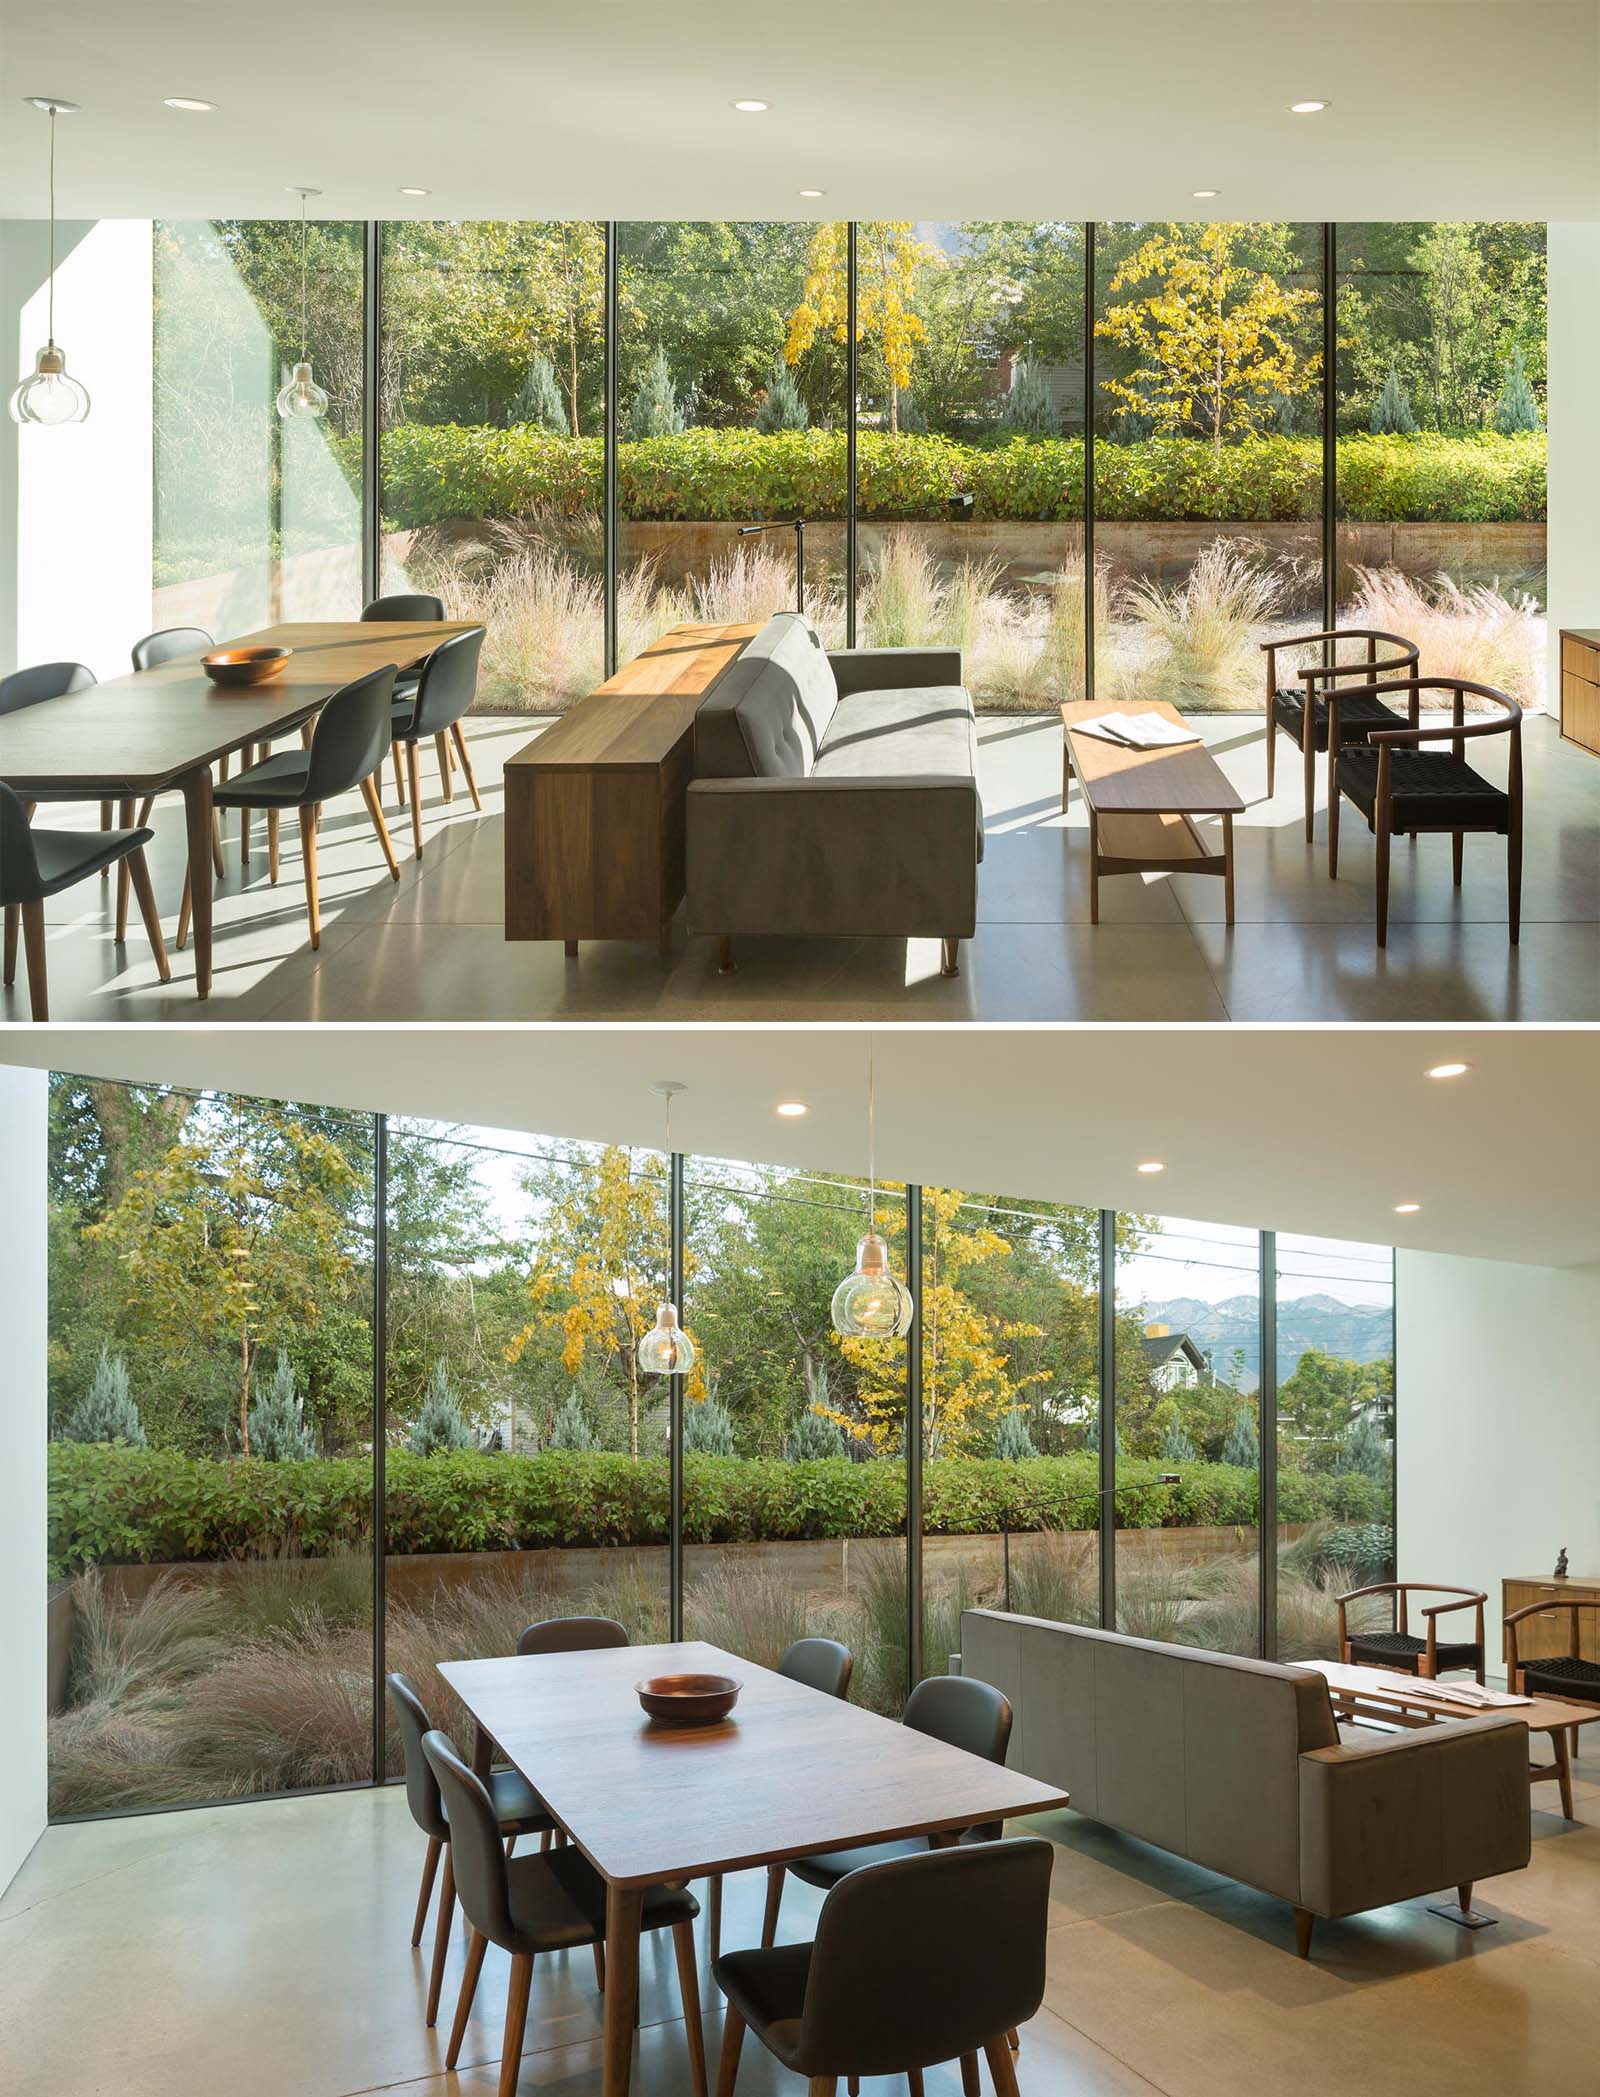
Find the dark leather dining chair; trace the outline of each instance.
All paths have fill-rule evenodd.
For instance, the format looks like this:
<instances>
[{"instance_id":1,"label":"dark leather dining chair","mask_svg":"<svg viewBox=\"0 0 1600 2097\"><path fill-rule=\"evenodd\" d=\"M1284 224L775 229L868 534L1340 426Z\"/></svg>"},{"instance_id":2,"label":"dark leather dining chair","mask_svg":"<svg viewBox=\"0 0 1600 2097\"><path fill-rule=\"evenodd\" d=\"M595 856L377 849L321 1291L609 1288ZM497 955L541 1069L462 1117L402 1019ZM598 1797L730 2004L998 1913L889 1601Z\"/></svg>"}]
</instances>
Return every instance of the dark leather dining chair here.
<instances>
[{"instance_id":1,"label":"dark leather dining chair","mask_svg":"<svg viewBox=\"0 0 1600 2097\"><path fill-rule=\"evenodd\" d=\"M1378 1667L1431 1680L1447 1672L1471 1671L1480 1685L1484 1684L1485 1652L1484 1612L1487 1599L1485 1592L1427 1582L1379 1582L1340 1594L1336 1599L1340 1661L1345 1663ZM1392 1630L1349 1629L1347 1611L1353 1601L1379 1595L1391 1595L1394 1626ZM1474 1613L1474 1637L1453 1642L1439 1638L1438 1618L1470 1608ZM1426 1635L1419 1637L1410 1628L1410 1597L1417 1594L1452 1597L1420 1608Z\"/></svg>"},{"instance_id":2,"label":"dark leather dining chair","mask_svg":"<svg viewBox=\"0 0 1600 2097\"><path fill-rule=\"evenodd\" d=\"M1406 638L1379 630L1345 628L1266 641L1260 644L1266 658L1267 700L1266 788L1269 801L1275 789L1276 738L1281 727L1302 753L1305 839L1313 841L1315 756L1329 749L1330 720L1328 695L1347 678L1369 688L1381 677L1414 677L1417 673L1419 648ZM1417 725L1415 702L1406 713L1398 713L1369 692L1348 694L1339 711L1336 741L1363 741L1369 729ZM1279 681L1276 661L1281 650L1321 644L1325 662L1301 668L1295 674L1303 689ZM1342 641L1363 644L1364 660L1337 662L1337 650ZM1379 645L1396 652L1379 658ZM1330 804L1335 789L1330 775Z\"/></svg>"},{"instance_id":3,"label":"dark leather dining chair","mask_svg":"<svg viewBox=\"0 0 1600 2097\"><path fill-rule=\"evenodd\" d=\"M44 904L47 899L112 864L127 863L162 983L170 981L170 969L143 848L154 834L144 827L84 832L55 831L33 828L19 796L0 782L0 901L4 910L4 985L14 982L19 922L26 950L32 1018L48 1020Z\"/></svg>"},{"instance_id":4,"label":"dark leather dining chair","mask_svg":"<svg viewBox=\"0 0 1600 2097\"><path fill-rule=\"evenodd\" d=\"M372 776L380 768L388 742L394 670L391 664L351 682L330 696L317 715L307 747L273 754L242 772L216 791L217 806L262 810L268 815L269 877L276 883L278 871L278 821L285 809L298 813L312 949L321 946L317 866L317 828L321 805L358 786L393 880L401 878ZM179 929L179 946L187 935L190 899L187 883Z\"/></svg>"},{"instance_id":5,"label":"dark leather dining chair","mask_svg":"<svg viewBox=\"0 0 1600 2097\"><path fill-rule=\"evenodd\" d=\"M716 2097L733 2097L744 2033L748 2027L786 2068L809 2079L808 2097L834 2097L839 2078L904 2075L918 2097L925 2068L959 2059L966 2097L978 2092L977 2054L986 2055L997 2097L1017 2097L1018 2087L1007 2034L1036 2014L1044 1995L1052 1854L1050 1842L1031 1836L887 1858L849 1873L827 1894L812 1943L731 1952L714 1961L713 1974L727 2001Z\"/></svg>"},{"instance_id":6,"label":"dark leather dining chair","mask_svg":"<svg viewBox=\"0 0 1600 2097\"><path fill-rule=\"evenodd\" d=\"M516 1651L519 1656L540 1655L627 1647L630 1641L625 1627L613 1619L593 1615L547 1619L528 1626L518 1636Z\"/></svg>"},{"instance_id":7,"label":"dark leather dining chair","mask_svg":"<svg viewBox=\"0 0 1600 2097\"><path fill-rule=\"evenodd\" d=\"M186 655L205 653L215 646L214 638L206 629L177 626L153 631L135 643L131 651L131 663L135 673L147 672ZM223 867L218 816L213 808L213 861L216 874L221 878ZM149 821L156 796L146 795L135 819L141 826ZM218 777L225 781L229 773L229 756L225 753L217 762ZM118 908L119 938L125 914L125 899L119 889Z\"/></svg>"},{"instance_id":8,"label":"dark leather dining chair","mask_svg":"<svg viewBox=\"0 0 1600 2097\"><path fill-rule=\"evenodd\" d=\"M364 606L361 615L362 622L443 622L446 608L439 596L427 593L392 593L377 597ZM420 672L409 668L397 674L395 692L396 702L413 700ZM403 808L406 802L405 785L400 751L397 745L394 754L396 788L399 804Z\"/></svg>"},{"instance_id":9,"label":"dark leather dining chair","mask_svg":"<svg viewBox=\"0 0 1600 2097\"><path fill-rule=\"evenodd\" d=\"M25 666L0 678L0 716L15 712L92 687L97 681L93 671L82 663L63 661ZM113 804L109 800L100 802L100 826L103 831L111 829ZM38 795L34 799L59 800L82 798L76 795Z\"/></svg>"},{"instance_id":10,"label":"dark leather dining chair","mask_svg":"<svg viewBox=\"0 0 1600 2097\"><path fill-rule=\"evenodd\" d=\"M415 854L420 859L423 853L420 786L419 744L430 736L435 744L444 799L452 799L450 745L452 741L476 811L482 807L461 722L476 696L479 658L487 631L479 625L444 642L424 659L413 694L395 697L392 731L396 746L405 749Z\"/></svg>"},{"instance_id":11,"label":"dark leather dining chair","mask_svg":"<svg viewBox=\"0 0 1600 2097\"><path fill-rule=\"evenodd\" d=\"M463 1978L446 2057L447 2069L456 2066L487 1946L492 1943L509 1953L512 1961L499 2081L499 2097L515 2097L534 1965L539 1954L589 1945L595 1949L597 1974L604 1976L605 1882L576 1847L508 1859L502 1847L491 1796L442 1731L431 1731L423 1737L423 1752L439 1786L450 1831L450 1851L461 1905L471 1930ZM640 1931L672 1929L695 2097L706 2097L706 2070L693 1927L699 1905L686 1890L660 1885L644 1892Z\"/></svg>"},{"instance_id":12,"label":"dark leather dining chair","mask_svg":"<svg viewBox=\"0 0 1600 2097\"><path fill-rule=\"evenodd\" d=\"M1014 1717L1009 1702L996 1687L969 1676L937 1676L925 1679L912 1690L901 1719L905 1726L990 1761L1004 1764ZM769 1949L774 1942L787 1872L824 1892L869 1863L923 1853L929 1846L928 1837L916 1836L855 1848L813 1855L769 1866L768 1890L761 1943ZM997 1825L970 1830L961 1840L992 1840L1001 1833Z\"/></svg>"},{"instance_id":13,"label":"dark leather dining chair","mask_svg":"<svg viewBox=\"0 0 1600 2097\"><path fill-rule=\"evenodd\" d=\"M429 1901L442 1852L444 1865L435 1931L426 2020L430 2027L435 2022L456 1895L454 1867L450 1851L450 1827L436 1776L423 1751L423 1740L433 1724L410 1679L398 1671L386 1675L386 1690L401 1742L407 1800L414 1821L427 1840L422 1879L414 1917L411 1945L419 1946ZM499 1837L511 1844L519 1835L537 1833L547 1840L552 1824L532 1786L514 1769L493 1770L486 1789Z\"/></svg>"}]
</instances>

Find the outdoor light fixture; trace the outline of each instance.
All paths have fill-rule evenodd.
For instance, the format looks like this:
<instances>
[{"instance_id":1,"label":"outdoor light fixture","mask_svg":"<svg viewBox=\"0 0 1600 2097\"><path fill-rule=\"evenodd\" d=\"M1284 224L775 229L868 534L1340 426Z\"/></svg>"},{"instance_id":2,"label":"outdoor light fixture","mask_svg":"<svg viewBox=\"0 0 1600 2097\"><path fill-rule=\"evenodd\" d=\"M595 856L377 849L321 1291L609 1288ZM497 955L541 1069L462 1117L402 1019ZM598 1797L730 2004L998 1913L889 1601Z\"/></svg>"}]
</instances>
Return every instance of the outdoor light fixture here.
<instances>
[{"instance_id":1,"label":"outdoor light fixture","mask_svg":"<svg viewBox=\"0 0 1600 2097\"><path fill-rule=\"evenodd\" d=\"M307 206L309 198L322 193L318 188L293 184L290 189L300 197L302 230L301 252L302 304L301 358L294 366L291 376L275 397L277 412L285 421L319 419L327 413L329 395L316 383L307 353L308 317L308 242Z\"/></svg>"},{"instance_id":2,"label":"outdoor light fixture","mask_svg":"<svg viewBox=\"0 0 1600 2097\"><path fill-rule=\"evenodd\" d=\"M1428 1068L1425 1074L1430 1079L1443 1080L1457 1077L1466 1074L1472 1066L1466 1061L1448 1061Z\"/></svg>"},{"instance_id":3,"label":"outdoor light fixture","mask_svg":"<svg viewBox=\"0 0 1600 2097\"><path fill-rule=\"evenodd\" d=\"M679 1324L677 1306L669 1301L658 1305L655 1325L640 1337L636 1351L639 1370L647 1375L684 1376L698 1359L695 1343ZM672 1099L686 1089L681 1081L662 1080L654 1082L650 1089L664 1101L664 1151L670 1160L672 1152L670 1125Z\"/></svg>"},{"instance_id":4,"label":"outdoor light fixture","mask_svg":"<svg viewBox=\"0 0 1600 2097\"><path fill-rule=\"evenodd\" d=\"M909 1331L916 1307L909 1289L891 1274L887 1244L875 1229L875 1080L873 1042L869 1032L867 1044L868 1066L868 1145L869 1185L866 1233L858 1243L856 1269L840 1283L831 1301L832 1326L843 1336L882 1339L902 1337Z\"/></svg>"},{"instance_id":5,"label":"outdoor light fixture","mask_svg":"<svg viewBox=\"0 0 1600 2097\"><path fill-rule=\"evenodd\" d=\"M970 521L974 510L974 496L969 492L958 492L950 495L947 499L948 507L951 517L957 521Z\"/></svg>"},{"instance_id":6,"label":"outdoor light fixture","mask_svg":"<svg viewBox=\"0 0 1600 2097\"><path fill-rule=\"evenodd\" d=\"M804 543L805 523L802 518L797 518L741 527L737 536L758 535L774 529L793 529L795 533L796 587L796 610L803 615L805 611L804 592L804 572L805 554Z\"/></svg>"},{"instance_id":7,"label":"outdoor light fixture","mask_svg":"<svg viewBox=\"0 0 1600 2097\"><path fill-rule=\"evenodd\" d=\"M176 96L164 98L165 106L176 111L191 113L212 113L216 108L212 102L197 98Z\"/></svg>"},{"instance_id":8,"label":"outdoor light fixture","mask_svg":"<svg viewBox=\"0 0 1600 2097\"><path fill-rule=\"evenodd\" d=\"M27 97L29 105L47 114L50 120L49 149L49 273L47 281L47 343L37 352L35 370L21 381L10 396L9 408L14 421L53 427L86 420L91 400L84 386L67 372L65 353L54 341L55 213L55 121L58 115L77 113L79 105L54 97Z\"/></svg>"}]
</instances>

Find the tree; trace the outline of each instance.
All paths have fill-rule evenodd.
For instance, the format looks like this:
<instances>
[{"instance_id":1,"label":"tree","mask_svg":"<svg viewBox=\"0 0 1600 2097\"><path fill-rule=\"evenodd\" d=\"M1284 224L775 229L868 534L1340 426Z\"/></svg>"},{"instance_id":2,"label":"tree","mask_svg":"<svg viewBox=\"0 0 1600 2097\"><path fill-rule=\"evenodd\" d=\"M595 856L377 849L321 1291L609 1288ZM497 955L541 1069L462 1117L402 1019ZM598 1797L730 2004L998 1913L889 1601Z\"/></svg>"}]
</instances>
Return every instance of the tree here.
<instances>
[{"instance_id":1,"label":"tree","mask_svg":"<svg viewBox=\"0 0 1600 2097\"><path fill-rule=\"evenodd\" d=\"M1495 428L1502 436L1537 430L1543 426L1537 402L1527 380L1525 355L1520 344L1514 344L1505 383L1496 404L1494 416Z\"/></svg>"},{"instance_id":2,"label":"tree","mask_svg":"<svg viewBox=\"0 0 1600 2097\"><path fill-rule=\"evenodd\" d=\"M1383 1424L1392 1405L1392 1364L1384 1360L1365 1364L1331 1356L1316 1348L1304 1349L1291 1376L1280 1381L1277 1405L1284 1438L1302 1449L1311 1468L1324 1468L1333 1462L1360 1418L1371 1413Z\"/></svg>"},{"instance_id":3,"label":"tree","mask_svg":"<svg viewBox=\"0 0 1600 2097\"><path fill-rule=\"evenodd\" d=\"M1236 1416L1221 1452L1221 1462L1243 1468L1255 1468L1259 1461L1259 1440L1254 1414L1242 1409Z\"/></svg>"},{"instance_id":4,"label":"tree","mask_svg":"<svg viewBox=\"0 0 1600 2097\"><path fill-rule=\"evenodd\" d=\"M764 398L757 412L756 428L765 434L786 430L801 430L809 425L809 413L792 373L780 358L774 366Z\"/></svg>"},{"instance_id":5,"label":"tree","mask_svg":"<svg viewBox=\"0 0 1600 2097\"><path fill-rule=\"evenodd\" d=\"M1369 428L1373 434L1414 435L1418 429L1409 398L1395 363L1391 362L1387 375L1372 412Z\"/></svg>"},{"instance_id":6,"label":"tree","mask_svg":"<svg viewBox=\"0 0 1600 2097\"><path fill-rule=\"evenodd\" d=\"M427 1456L439 1451L475 1447L475 1439L464 1420L444 1362L434 1364L423 1402L410 1434L410 1448L416 1455Z\"/></svg>"},{"instance_id":7,"label":"tree","mask_svg":"<svg viewBox=\"0 0 1600 2097\"><path fill-rule=\"evenodd\" d=\"M684 1411L684 1446L686 1451L714 1456L732 1456L736 1454L733 1421L726 1407L713 1393L700 1402L687 1404Z\"/></svg>"},{"instance_id":8,"label":"tree","mask_svg":"<svg viewBox=\"0 0 1600 2097\"><path fill-rule=\"evenodd\" d=\"M1288 287L1270 271L1240 259L1238 250L1260 229L1220 222L1155 232L1118 266L1109 285L1110 296L1149 285L1138 297L1108 306L1094 330L1129 353L1128 369L1101 380L1121 416L1145 416L1158 434L1203 434L1219 454L1224 440L1257 433L1276 420L1282 400L1313 392L1321 382L1321 355L1302 351L1294 338L1317 294L1308 287Z\"/></svg>"},{"instance_id":9,"label":"tree","mask_svg":"<svg viewBox=\"0 0 1600 2097\"><path fill-rule=\"evenodd\" d=\"M1006 397L1001 416L1002 427L1014 434L1030 437L1052 437L1058 433L1059 422L1047 382L1040 370L1029 359L1021 358L1013 366L1011 388Z\"/></svg>"},{"instance_id":10,"label":"tree","mask_svg":"<svg viewBox=\"0 0 1600 2097\"><path fill-rule=\"evenodd\" d=\"M541 350L532 357L513 412L513 420L534 424L559 434L568 432L568 411L550 359Z\"/></svg>"},{"instance_id":11,"label":"tree","mask_svg":"<svg viewBox=\"0 0 1600 2097\"><path fill-rule=\"evenodd\" d=\"M1029 1430L1025 1415L1020 1408L1012 1407L1002 1418L994 1443L994 1456L1001 1461L1014 1462L1035 1458L1038 1453Z\"/></svg>"},{"instance_id":12,"label":"tree","mask_svg":"<svg viewBox=\"0 0 1600 2097\"><path fill-rule=\"evenodd\" d=\"M1369 1414L1358 1419L1343 1440L1333 1465L1335 1472L1363 1475L1386 1484L1392 1476L1391 1451L1378 1422Z\"/></svg>"},{"instance_id":13,"label":"tree","mask_svg":"<svg viewBox=\"0 0 1600 2097\"><path fill-rule=\"evenodd\" d=\"M942 266L942 260L916 237L912 221L867 221L857 227L857 342L875 344L882 358L887 396L887 428L891 434L899 432L898 394L911 383L913 354L927 329L912 304L918 265ZM843 223L830 222L817 228L808 250L801 302L791 311L785 357L792 366L809 350L820 332L848 344L847 229Z\"/></svg>"},{"instance_id":14,"label":"tree","mask_svg":"<svg viewBox=\"0 0 1600 2097\"><path fill-rule=\"evenodd\" d=\"M120 1354L113 1356L103 1345L91 1384L66 1421L63 1432L66 1439L86 1443L120 1443L139 1448L146 1447L146 1435L131 1391L126 1361Z\"/></svg>"},{"instance_id":15,"label":"tree","mask_svg":"<svg viewBox=\"0 0 1600 2097\"><path fill-rule=\"evenodd\" d=\"M1409 267L1416 272L1424 330L1422 346L1427 380L1432 392L1435 426L1442 430L1482 426L1492 384L1493 352L1500 321L1498 303L1489 283L1471 226L1440 222L1428 225L1412 250Z\"/></svg>"},{"instance_id":16,"label":"tree","mask_svg":"<svg viewBox=\"0 0 1600 2097\"><path fill-rule=\"evenodd\" d=\"M556 1412L549 1439L549 1447L554 1450L589 1452L600 1449L600 1439L590 1424L577 1391L573 1389Z\"/></svg>"},{"instance_id":17,"label":"tree","mask_svg":"<svg viewBox=\"0 0 1600 2097\"><path fill-rule=\"evenodd\" d=\"M250 1404L248 1421L249 1433L246 1453L268 1462L293 1462L313 1459L317 1453L314 1440L305 1428L303 1401L298 1393L293 1368L284 1350L278 1351L273 1379L266 1394Z\"/></svg>"},{"instance_id":18,"label":"tree","mask_svg":"<svg viewBox=\"0 0 1600 2097\"><path fill-rule=\"evenodd\" d=\"M628 405L624 432L630 441L640 441L655 437L680 433L686 428L687 416L675 390L665 349L657 346Z\"/></svg>"},{"instance_id":19,"label":"tree","mask_svg":"<svg viewBox=\"0 0 1600 2097\"><path fill-rule=\"evenodd\" d=\"M789 1462L824 1460L841 1456L844 1452L843 1437L836 1422L817 1409L815 1403L808 1403L791 1430L786 1442L784 1453Z\"/></svg>"},{"instance_id":20,"label":"tree","mask_svg":"<svg viewBox=\"0 0 1600 2097\"><path fill-rule=\"evenodd\" d=\"M1160 1451L1161 1460L1167 1463L1195 1462L1198 1458L1198 1453L1192 1440L1184 1428L1175 1421L1167 1430Z\"/></svg>"}]
</instances>

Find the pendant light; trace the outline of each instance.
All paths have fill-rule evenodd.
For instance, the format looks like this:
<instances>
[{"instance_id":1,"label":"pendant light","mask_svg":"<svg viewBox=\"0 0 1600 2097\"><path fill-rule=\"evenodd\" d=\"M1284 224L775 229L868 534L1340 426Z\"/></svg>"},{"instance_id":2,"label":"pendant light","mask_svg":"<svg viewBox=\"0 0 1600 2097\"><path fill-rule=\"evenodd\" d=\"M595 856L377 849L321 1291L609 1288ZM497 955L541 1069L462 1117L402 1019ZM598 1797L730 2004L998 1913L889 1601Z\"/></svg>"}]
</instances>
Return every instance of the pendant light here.
<instances>
[{"instance_id":1,"label":"pendant light","mask_svg":"<svg viewBox=\"0 0 1600 2097\"><path fill-rule=\"evenodd\" d=\"M47 344L37 352L35 370L21 381L10 397L9 408L14 421L54 427L86 420L91 400L85 387L68 373L64 351L54 341L55 219L55 122L58 115L77 113L79 105L54 97L27 97L29 105L47 114L50 120L49 167L49 274L47 286Z\"/></svg>"},{"instance_id":2,"label":"pendant light","mask_svg":"<svg viewBox=\"0 0 1600 2097\"><path fill-rule=\"evenodd\" d=\"M276 396L277 413L285 420L318 419L326 415L330 397L315 381L307 351L308 325L308 241L307 200L323 193L315 187L294 185L291 190L301 198L301 274L302 306L301 355L288 380Z\"/></svg>"},{"instance_id":3,"label":"pendant light","mask_svg":"<svg viewBox=\"0 0 1600 2097\"><path fill-rule=\"evenodd\" d=\"M867 1040L868 1074L868 1141L869 1187L866 1233L858 1243L856 1269L840 1283L832 1299L831 1313L834 1329L846 1337L882 1339L902 1337L910 1330L915 1308L911 1291L890 1272L888 1247L875 1228L875 1080L872 1036Z\"/></svg>"},{"instance_id":4,"label":"pendant light","mask_svg":"<svg viewBox=\"0 0 1600 2097\"><path fill-rule=\"evenodd\" d=\"M669 1301L658 1305L655 1325L643 1334L637 1346L637 1361L641 1372L650 1375L685 1376L694 1365L698 1355L695 1343L679 1324L677 1306ZM670 1124L672 1099L686 1089L680 1081L656 1081L650 1089L665 1102L664 1150L670 1162L672 1153Z\"/></svg>"}]
</instances>

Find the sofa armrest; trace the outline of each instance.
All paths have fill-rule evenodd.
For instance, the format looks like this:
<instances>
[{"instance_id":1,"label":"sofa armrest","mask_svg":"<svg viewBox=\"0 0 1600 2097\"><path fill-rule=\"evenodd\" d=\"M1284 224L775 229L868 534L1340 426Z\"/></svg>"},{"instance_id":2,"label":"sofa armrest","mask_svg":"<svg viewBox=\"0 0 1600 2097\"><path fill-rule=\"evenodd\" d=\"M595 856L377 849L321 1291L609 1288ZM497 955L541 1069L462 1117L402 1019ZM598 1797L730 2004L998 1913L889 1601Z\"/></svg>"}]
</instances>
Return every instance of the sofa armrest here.
<instances>
[{"instance_id":1,"label":"sofa armrest","mask_svg":"<svg viewBox=\"0 0 1600 2097\"><path fill-rule=\"evenodd\" d=\"M962 650L958 647L895 647L833 651L828 656L841 699L858 691L963 685Z\"/></svg>"},{"instance_id":2,"label":"sofa armrest","mask_svg":"<svg viewBox=\"0 0 1600 2097\"><path fill-rule=\"evenodd\" d=\"M1345 1915L1526 1867L1531 1853L1528 1728L1520 1719L1493 1714L1306 1752L1300 1755L1301 1905L1324 1917Z\"/></svg>"},{"instance_id":3,"label":"sofa armrest","mask_svg":"<svg viewBox=\"0 0 1600 2097\"><path fill-rule=\"evenodd\" d=\"M687 885L689 930L703 935L755 934L969 938L975 930L979 807L975 780L911 775L888 778L760 778L693 781L687 797Z\"/></svg>"}]
</instances>

